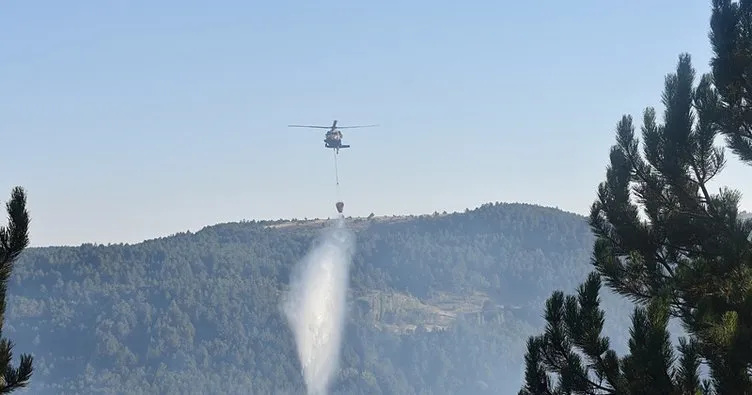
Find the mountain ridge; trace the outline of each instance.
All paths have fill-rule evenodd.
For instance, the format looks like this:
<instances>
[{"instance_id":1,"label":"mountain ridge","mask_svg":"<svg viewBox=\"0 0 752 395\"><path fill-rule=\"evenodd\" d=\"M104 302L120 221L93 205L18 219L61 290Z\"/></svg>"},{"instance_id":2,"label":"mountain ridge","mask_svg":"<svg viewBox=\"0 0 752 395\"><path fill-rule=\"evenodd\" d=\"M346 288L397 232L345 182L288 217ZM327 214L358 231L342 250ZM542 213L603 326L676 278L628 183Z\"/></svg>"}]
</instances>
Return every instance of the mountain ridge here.
<instances>
[{"instance_id":1,"label":"mountain ridge","mask_svg":"<svg viewBox=\"0 0 752 395\"><path fill-rule=\"evenodd\" d=\"M292 267L305 255L324 224L274 227L260 221L240 221L208 226L196 232L183 232L134 244L109 244L29 248L18 262L10 283L6 329L18 352L32 352L40 365L31 385L39 395L56 394L117 393L125 387L135 394L302 393L302 384L291 334L279 310L280 297L288 285ZM350 221L357 235L357 246L350 272L349 314L342 353L342 367L332 394L426 393L449 394L490 394L516 392L520 380L526 337L541 331L543 303L553 289L574 290L588 271L593 238L584 216L534 204L488 203L466 212ZM629 318L608 317L607 326L620 344ZM614 296L603 295L606 310L623 311L628 304Z\"/></svg>"},{"instance_id":2,"label":"mountain ridge","mask_svg":"<svg viewBox=\"0 0 752 395\"><path fill-rule=\"evenodd\" d=\"M301 219L297 218L263 219L242 219L235 221L228 221L205 225L194 231L189 230L176 232L161 236L150 237L136 242L110 242L106 243L96 242L84 242L74 245L50 245L29 247L29 249L66 248L77 248L83 246L133 246L154 241L168 239L176 237L194 235L217 227L236 226L240 225L245 226L258 225L271 228L286 228L290 227L297 228L322 228L330 221L337 219L339 217L317 218L306 218ZM481 204L473 208L467 208L461 211L449 211L415 214L392 214L361 216L344 216L347 224L357 230L367 225L396 223L420 219L430 219L467 214L481 209L499 207L514 207L539 209L580 218L584 220L588 217L581 214L561 209L556 206L551 206L532 203L495 201Z\"/></svg>"}]
</instances>

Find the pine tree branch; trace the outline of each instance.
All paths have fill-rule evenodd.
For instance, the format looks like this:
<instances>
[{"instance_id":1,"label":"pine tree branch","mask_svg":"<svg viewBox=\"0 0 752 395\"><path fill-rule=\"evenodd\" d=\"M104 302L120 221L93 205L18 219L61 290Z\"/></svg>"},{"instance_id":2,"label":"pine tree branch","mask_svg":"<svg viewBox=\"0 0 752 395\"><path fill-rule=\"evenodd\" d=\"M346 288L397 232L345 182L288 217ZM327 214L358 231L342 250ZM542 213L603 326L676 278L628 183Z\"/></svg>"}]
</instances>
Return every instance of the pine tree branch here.
<instances>
[{"instance_id":1,"label":"pine tree branch","mask_svg":"<svg viewBox=\"0 0 752 395\"><path fill-rule=\"evenodd\" d=\"M599 356L608 351L608 340L599 338L603 323L603 311L598 308L598 293L600 286L600 280L597 273L591 273L586 282L581 285L578 291L578 298L569 296L565 299L561 291L554 292L546 303L546 314L547 328L540 340L539 351L548 367L559 375L561 390L578 392L598 390L610 393L614 390L603 385L603 377L594 366L608 367L610 365ZM592 362L583 368L579 356L572 351L573 346L581 350ZM589 375L594 370L600 382L593 381ZM604 369L605 373L612 377L613 369Z\"/></svg>"},{"instance_id":2,"label":"pine tree branch","mask_svg":"<svg viewBox=\"0 0 752 395\"><path fill-rule=\"evenodd\" d=\"M26 195L24 189L19 186L12 190L11 198L6 204L6 210L8 214L8 225L0 228L0 333L2 333L6 309L6 298L8 282L15 261L29 244L28 232L30 219L26 207ZM21 355L19 368L12 367L13 344L10 340L3 338L0 342L0 369L3 373L0 377L0 393L9 393L27 386L33 373L33 357L27 354Z\"/></svg>"}]
</instances>

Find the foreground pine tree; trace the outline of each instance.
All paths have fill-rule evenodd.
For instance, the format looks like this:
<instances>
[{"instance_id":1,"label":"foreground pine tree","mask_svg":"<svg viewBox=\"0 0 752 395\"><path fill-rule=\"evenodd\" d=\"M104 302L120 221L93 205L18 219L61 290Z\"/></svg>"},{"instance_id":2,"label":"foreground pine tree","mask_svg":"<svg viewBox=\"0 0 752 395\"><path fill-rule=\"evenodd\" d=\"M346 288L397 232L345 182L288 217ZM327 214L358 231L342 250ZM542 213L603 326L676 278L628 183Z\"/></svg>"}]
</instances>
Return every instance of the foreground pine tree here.
<instances>
[{"instance_id":1,"label":"foreground pine tree","mask_svg":"<svg viewBox=\"0 0 752 395\"><path fill-rule=\"evenodd\" d=\"M747 236L752 224L739 218L739 193L728 188L712 194L708 182L720 172L725 162L722 149L713 145L724 112L708 75L703 76L697 88L693 89L694 72L688 55L682 55L676 74L668 76L664 93L664 125L657 125L653 108L645 110L642 132L644 144L641 156L630 117L624 117L617 128L617 145L611 150L611 163L607 171L607 181L600 185L597 199L591 210L590 223L597 237L594 253L594 265L609 287L643 305L658 299L667 302L673 316L680 318L688 331L698 343L700 355L706 359L711 369L714 387L720 393L752 394L752 384L750 380L752 304L752 254Z\"/></svg>"},{"instance_id":2,"label":"foreground pine tree","mask_svg":"<svg viewBox=\"0 0 752 395\"><path fill-rule=\"evenodd\" d=\"M739 2L732 2L728 0L713 0L710 38L714 54L711 64L713 73L714 83L720 97L718 120L721 132L726 136L729 148L745 163L752 165L752 92L750 92L752 79L752 2L746 0Z\"/></svg>"},{"instance_id":3,"label":"foreground pine tree","mask_svg":"<svg viewBox=\"0 0 752 395\"><path fill-rule=\"evenodd\" d=\"M752 244L748 238L752 228L752 220L742 220L739 215L740 193L725 187L715 194L708 184L725 166L724 150L713 143L719 133L725 136L729 148L744 162L752 165L752 87L752 0L739 4L724 0L715 0L711 25L714 50L713 77L704 74L696 88L689 54L680 56L676 72L665 79L663 124L658 124L655 110L649 107L643 114L641 148L630 116L624 116L617 126L617 144L612 148L605 182L601 184L589 220L596 237L592 261L597 271L583 284L577 300L557 292L547 301L545 334L529 339L526 357L526 384L519 394L752 394ZM613 290L636 302L628 356L618 358L600 333L605 318L596 305L601 278ZM678 364L665 329L669 316L680 318L691 339L680 342ZM709 365L711 378L701 386L697 373L701 359Z\"/></svg>"},{"instance_id":4,"label":"foreground pine tree","mask_svg":"<svg viewBox=\"0 0 752 395\"><path fill-rule=\"evenodd\" d=\"M13 343L6 338L2 337L2 332L6 308L6 296L8 280L12 270L14 262L29 243L28 231L29 223L29 215L26 209L26 196L23 188L17 187L12 190L11 198L6 205L9 222L8 227L0 227L0 369L2 369L2 376L0 376L0 393L8 393L27 386L33 371L33 358L29 355L21 355L19 367L15 368L12 364L12 354Z\"/></svg>"},{"instance_id":5,"label":"foreground pine tree","mask_svg":"<svg viewBox=\"0 0 752 395\"><path fill-rule=\"evenodd\" d=\"M601 285L600 275L593 272L578 290L578 294L566 296L560 291L555 292L546 303L545 317L547 324L544 334L530 338L527 343L525 386L518 394L523 395L562 394L625 394L664 395L709 394L709 383L702 383L697 373L700 362L696 343L680 339L678 364L673 363L678 359L670 343L667 327L669 317L668 306L657 300L647 306L634 308L630 330L629 355L619 358L610 347L609 339L601 334L604 323L604 311L600 309L599 292ZM554 373L558 378L556 383L549 373Z\"/></svg>"}]
</instances>

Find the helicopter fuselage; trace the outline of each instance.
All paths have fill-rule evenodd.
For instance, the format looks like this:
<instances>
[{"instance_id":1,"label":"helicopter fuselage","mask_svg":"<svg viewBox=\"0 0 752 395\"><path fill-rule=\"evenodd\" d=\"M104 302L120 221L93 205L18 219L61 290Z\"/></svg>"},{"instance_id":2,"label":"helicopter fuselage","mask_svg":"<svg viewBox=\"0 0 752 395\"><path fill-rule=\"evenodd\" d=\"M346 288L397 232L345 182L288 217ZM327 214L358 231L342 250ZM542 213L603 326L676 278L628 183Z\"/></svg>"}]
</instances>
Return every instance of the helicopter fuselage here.
<instances>
[{"instance_id":1,"label":"helicopter fuselage","mask_svg":"<svg viewBox=\"0 0 752 395\"><path fill-rule=\"evenodd\" d=\"M337 149L344 148L348 148L351 146L342 144L342 133L338 130L331 130L327 132L324 140L326 148Z\"/></svg>"},{"instance_id":2,"label":"helicopter fuselage","mask_svg":"<svg viewBox=\"0 0 752 395\"><path fill-rule=\"evenodd\" d=\"M288 127L305 128L325 129L326 131L324 142L326 148L333 149L337 154L340 149L350 148L350 145L342 144L342 133L339 129L349 128L347 129L356 128L374 127L379 125L368 125L348 126L338 127L338 121L334 120L331 126L315 125L288 125Z\"/></svg>"}]
</instances>

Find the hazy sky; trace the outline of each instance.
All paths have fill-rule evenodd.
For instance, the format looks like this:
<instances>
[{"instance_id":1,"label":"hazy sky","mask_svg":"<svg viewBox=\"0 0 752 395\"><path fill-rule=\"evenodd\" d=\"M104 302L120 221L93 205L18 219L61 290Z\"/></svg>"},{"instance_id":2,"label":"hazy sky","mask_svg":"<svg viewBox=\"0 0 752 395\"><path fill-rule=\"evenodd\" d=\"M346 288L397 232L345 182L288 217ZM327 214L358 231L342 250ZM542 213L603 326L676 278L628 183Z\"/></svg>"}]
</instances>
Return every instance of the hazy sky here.
<instances>
[{"instance_id":1,"label":"hazy sky","mask_svg":"<svg viewBox=\"0 0 752 395\"><path fill-rule=\"evenodd\" d=\"M617 120L626 112L639 120L644 106L659 106L665 73L673 71L680 52L691 52L698 73L706 71L711 49L707 38L710 0L552 1L317 1L38 1L5 0L0 15L0 131L3 147L0 198L7 201L12 185L28 188L33 245L134 242L229 220L328 217L336 197L332 151L324 149L322 131L286 128L291 123L327 124L336 118L343 124L379 123L379 128L344 131L352 149L340 152L341 195L350 215L421 213L461 210L490 201L525 201L586 213L602 180ZM732 159L720 182L749 191L752 171Z\"/></svg>"}]
</instances>

